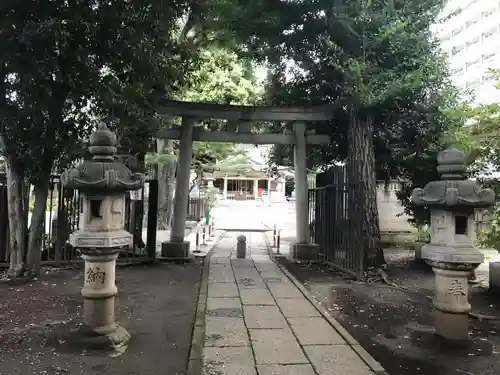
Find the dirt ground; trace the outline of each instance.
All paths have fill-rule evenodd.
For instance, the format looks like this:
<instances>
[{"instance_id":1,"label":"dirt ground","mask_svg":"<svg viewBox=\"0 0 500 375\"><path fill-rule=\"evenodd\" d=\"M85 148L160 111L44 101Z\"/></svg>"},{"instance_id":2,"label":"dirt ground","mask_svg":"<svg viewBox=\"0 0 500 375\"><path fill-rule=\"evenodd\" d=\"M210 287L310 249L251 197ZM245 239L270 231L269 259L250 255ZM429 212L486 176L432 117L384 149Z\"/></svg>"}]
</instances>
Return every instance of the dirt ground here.
<instances>
[{"instance_id":1,"label":"dirt ground","mask_svg":"<svg viewBox=\"0 0 500 375\"><path fill-rule=\"evenodd\" d=\"M31 283L14 285L0 282L0 375L95 375L99 374L120 375L185 375L188 360L202 265L198 262L187 264L163 264L117 268L117 285L119 290L116 306L117 322L125 326L132 336L128 349L123 355L114 358L72 350L64 340L65 335L81 322L82 300L80 292L83 282L82 270L63 270L45 269L41 280Z\"/></svg>"},{"instance_id":2,"label":"dirt ground","mask_svg":"<svg viewBox=\"0 0 500 375\"><path fill-rule=\"evenodd\" d=\"M413 251L393 249L386 251L386 259L389 264L387 272L391 280L403 288L397 289L382 283L367 284L349 280L336 271L328 268L304 263L290 263L284 258L280 260L297 279L301 281L317 300L325 306L330 312L344 327L387 371L391 375L487 375L500 374L500 320L482 320L470 319L471 334L470 347L461 349L449 347L438 341L434 335L432 297L434 293L434 276L430 267L413 262ZM500 316L500 299L489 295L485 286L481 283L471 287L470 301L473 311L488 315ZM484 274L481 270L477 272L478 279L484 278Z\"/></svg>"}]
</instances>

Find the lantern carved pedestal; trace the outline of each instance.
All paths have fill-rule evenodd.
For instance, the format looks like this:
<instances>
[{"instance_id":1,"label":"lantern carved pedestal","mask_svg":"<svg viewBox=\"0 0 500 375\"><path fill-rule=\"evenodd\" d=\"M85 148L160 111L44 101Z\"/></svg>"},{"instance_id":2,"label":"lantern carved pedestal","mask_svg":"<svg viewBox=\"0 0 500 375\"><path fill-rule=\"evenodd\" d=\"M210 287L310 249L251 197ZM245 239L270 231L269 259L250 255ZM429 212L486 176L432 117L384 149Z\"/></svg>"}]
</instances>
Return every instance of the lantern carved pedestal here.
<instances>
[{"instance_id":1,"label":"lantern carved pedestal","mask_svg":"<svg viewBox=\"0 0 500 375\"><path fill-rule=\"evenodd\" d=\"M473 181L465 179L466 166L465 155L458 149L452 147L438 154L438 171L441 175L441 180L431 182L422 189L418 188L413 191L412 198L414 204L429 206L431 213L431 220L430 224L431 240L429 244L422 247L422 257L432 267L435 274L436 286L436 293L434 304L436 311L435 329L439 336L457 343L463 343L468 340L469 332L468 314L471 308L468 302L468 278L471 273L484 259L484 255L474 247L475 235L474 209L492 205L495 199L494 192L490 189L482 189Z\"/></svg>"},{"instance_id":2,"label":"lantern carved pedestal","mask_svg":"<svg viewBox=\"0 0 500 375\"><path fill-rule=\"evenodd\" d=\"M129 333L115 322L115 297L117 293L115 278L116 260L120 251L130 247L133 235L124 230L125 212L125 195L127 191L140 188L144 182L144 175L131 172L123 163L115 161L116 147L116 136L102 123L91 136L89 150L93 160L86 160L76 168L65 172L62 178L64 186L80 190L80 206L79 229L70 236L70 243L81 252L85 262L84 285L81 293L84 298L84 324L73 337L78 343L92 349L114 350L126 346L130 338Z\"/></svg>"}]
</instances>

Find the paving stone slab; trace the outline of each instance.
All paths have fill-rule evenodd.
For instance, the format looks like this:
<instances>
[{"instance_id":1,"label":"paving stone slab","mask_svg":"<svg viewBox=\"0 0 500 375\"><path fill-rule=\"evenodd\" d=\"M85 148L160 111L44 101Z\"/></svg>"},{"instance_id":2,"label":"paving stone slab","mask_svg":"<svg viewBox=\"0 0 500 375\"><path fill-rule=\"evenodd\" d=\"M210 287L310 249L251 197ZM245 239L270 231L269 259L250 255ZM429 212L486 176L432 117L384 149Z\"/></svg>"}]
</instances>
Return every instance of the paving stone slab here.
<instances>
[{"instance_id":1,"label":"paving stone slab","mask_svg":"<svg viewBox=\"0 0 500 375\"><path fill-rule=\"evenodd\" d=\"M203 371L202 375L257 375L256 368L255 370L253 355L250 347L205 347L203 351Z\"/></svg>"},{"instance_id":2,"label":"paving stone slab","mask_svg":"<svg viewBox=\"0 0 500 375\"><path fill-rule=\"evenodd\" d=\"M239 279L252 279L258 281L262 281L261 277L260 276L256 270L244 270L243 272L236 269L234 271L235 278L238 280Z\"/></svg>"},{"instance_id":3,"label":"paving stone slab","mask_svg":"<svg viewBox=\"0 0 500 375\"><path fill-rule=\"evenodd\" d=\"M212 256L211 258L210 256L210 265L215 265L219 264L224 265L230 265L230 261L229 257L216 257Z\"/></svg>"},{"instance_id":4,"label":"paving stone slab","mask_svg":"<svg viewBox=\"0 0 500 375\"><path fill-rule=\"evenodd\" d=\"M347 344L343 338L339 334L323 317L307 317L303 318L289 318L288 321L292 329L301 345L340 345Z\"/></svg>"},{"instance_id":5,"label":"paving stone slab","mask_svg":"<svg viewBox=\"0 0 500 375\"><path fill-rule=\"evenodd\" d=\"M267 290L267 286L266 285L260 277L259 275L257 278L237 278L237 280L236 281L240 290L245 289L263 289Z\"/></svg>"},{"instance_id":6,"label":"paving stone slab","mask_svg":"<svg viewBox=\"0 0 500 375\"><path fill-rule=\"evenodd\" d=\"M318 375L374 375L374 374L349 345L321 345L319 346L305 346L304 350L309 358Z\"/></svg>"},{"instance_id":7,"label":"paving stone slab","mask_svg":"<svg viewBox=\"0 0 500 375\"><path fill-rule=\"evenodd\" d=\"M216 317L206 316L205 337L205 346L229 347L242 346L247 346L249 343L247 331L242 318Z\"/></svg>"},{"instance_id":8,"label":"paving stone slab","mask_svg":"<svg viewBox=\"0 0 500 375\"><path fill-rule=\"evenodd\" d=\"M279 268L274 262L269 259L269 256L258 261L254 260L255 267L260 271L269 270L279 270Z\"/></svg>"},{"instance_id":9,"label":"paving stone slab","mask_svg":"<svg viewBox=\"0 0 500 375\"><path fill-rule=\"evenodd\" d=\"M241 302L239 298L207 298L207 310L213 310L223 308L241 308L242 307Z\"/></svg>"},{"instance_id":10,"label":"paving stone slab","mask_svg":"<svg viewBox=\"0 0 500 375\"><path fill-rule=\"evenodd\" d=\"M245 321L247 328L252 329L271 329L288 328L288 325L285 319L279 310L276 306L256 306L244 305L243 309Z\"/></svg>"},{"instance_id":11,"label":"paving stone slab","mask_svg":"<svg viewBox=\"0 0 500 375\"><path fill-rule=\"evenodd\" d=\"M258 365L273 364L307 364L309 363L302 350L290 329L249 329L250 337L255 356L256 364Z\"/></svg>"},{"instance_id":12,"label":"paving stone slab","mask_svg":"<svg viewBox=\"0 0 500 375\"><path fill-rule=\"evenodd\" d=\"M273 282L278 282L287 281L288 279L286 275L278 269L274 270L264 270L259 272L260 275L264 280L269 279Z\"/></svg>"},{"instance_id":13,"label":"paving stone slab","mask_svg":"<svg viewBox=\"0 0 500 375\"><path fill-rule=\"evenodd\" d=\"M277 306L270 292L266 289L241 289L240 294L243 305L266 305Z\"/></svg>"},{"instance_id":14,"label":"paving stone slab","mask_svg":"<svg viewBox=\"0 0 500 375\"><path fill-rule=\"evenodd\" d=\"M288 283L267 283L267 285L272 294L276 299L281 298L294 298L296 299L305 298L295 285L290 282Z\"/></svg>"},{"instance_id":15,"label":"paving stone slab","mask_svg":"<svg viewBox=\"0 0 500 375\"><path fill-rule=\"evenodd\" d=\"M286 318L307 317L320 317L322 318L320 314L317 310L309 301L303 297L301 298L278 298L276 301L283 314Z\"/></svg>"},{"instance_id":16,"label":"paving stone slab","mask_svg":"<svg viewBox=\"0 0 500 375\"><path fill-rule=\"evenodd\" d=\"M310 364L300 364L284 365L274 364L272 365L258 365L257 370L259 375L316 375L313 368Z\"/></svg>"},{"instance_id":17,"label":"paving stone slab","mask_svg":"<svg viewBox=\"0 0 500 375\"><path fill-rule=\"evenodd\" d=\"M230 298L239 297L238 289L237 288L236 283L209 283L208 286L208 297Z\"/></svg>"},{"instance_id":18,"label":"paving stone slab","mask_svg":"<svg viewBox=\"0 0 500 375\"><path fill-rule=\"evenodd\" d=\"M236 281L232 272L230 273L212 273L212 271L209 275L209 280L207 281L211 284L212 283L233 283Z\"/></svg>"},{"instance_id":19,"label":"paving stone slab","mask_svg":"<svg viewBox=\"0 0 500 375\"><path fill-rule=\"evenodd\" d=\"M231 259L231 261L230 261L233 268L238 269L242 269L240 268L246 269L251 268L249 269L253 269L255 268L254 263L252 259L240 259L236 258L238 259Z\"/></svg>"}]
</instances>

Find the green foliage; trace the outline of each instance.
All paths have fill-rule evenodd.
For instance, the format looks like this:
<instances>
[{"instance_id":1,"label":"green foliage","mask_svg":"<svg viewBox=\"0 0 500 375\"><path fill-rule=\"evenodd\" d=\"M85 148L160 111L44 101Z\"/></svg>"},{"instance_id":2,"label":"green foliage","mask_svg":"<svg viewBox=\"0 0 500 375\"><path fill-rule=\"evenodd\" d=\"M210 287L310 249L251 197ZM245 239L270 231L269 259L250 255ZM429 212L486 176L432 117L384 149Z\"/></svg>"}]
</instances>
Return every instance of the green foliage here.
<instances>
[{"instance_id":1,"label":"green foliage","mask_svg":"<svg viewBox=\"0 0 500 375\"><path fill-rule=\"evenodd\" d=\"M113 0L104 2L98 1L75 0L63 2L29 0L14 4L2 14L0 40L3 56L0 66L0 90L1 134L5 147L5 153L15 155L19 168L35 181L42 170L45 176L56 160L63 166L69 161L80 155L79 142L87 137L96 118L111 120L122 128L121 142L125 149L143 148L148 137L140 137L155 127L154 104L164 95L176 90L184 78L190 55L169 36L178 26L177 21L187 9L187 3L158 1L153 2Z\"/></svg>"},{"instance_id":2,"label":"green foliage","mask_svg":"<svg viewBox=\"0 0 500 375\"><path fill-rule=\"evenodd\" d=\"M471 126L470 139L475 148L477 169L482 175L481 183L482 187L487 187L491 188L495 191L497 200L496 204L489 210L492 220L492 229L478 234L478 241L483 246L500 250L500 180L489 177L491 170L499 171L500 167L500 134L499 130L500 118L500 103L492 103L478 106L469 110L468 114L470 117ZM491 73L495 76L497 84L497 88L500 89L500 70L492 70Z\"/></svg>"},{"instance_id":3,"label":"green foliage","mask_svg":"<svg viewBox=\"0 0 500 375\"><path fill-rule=\"evenodd\" d=\"M208 103L229 104L249 105L258 103L262 96L262 87L256 84L252 67L248 65L247 60L243 60L234 52L227 48L212 46L201 51L196 69L190 74L190 78L178 95L179 99L187 101ZM193 146L193 156L192 169L209 173L224 167L221 162L241 154L232 144L219 142L195 142ZM146 163L163 163L176 159L178 150L175 146L171 153L148 153L146 157ZM203 127L216 131L225 127L225 123L213 119L213 121L203 121Z\"/></svg>"},{"instance_id":4,"label":"green foliage","mask_svg":"<svg viewBox=\"0 0 500 375\"><path fill-rule=\"evenodd\" d=\"M417 242L428 243L429 243L431 238L430 236L430 232L426 229L420 229L418 232Z\"/></svg>"},{"instance_id":5,"label":"green foliage","mask_svg":"<svg viewBox=\"0 0 500 375\"><path fill-rule=\"evenodd\" d=\"M207 102L223 104L233 104L248 105L257 103L260 99L262 92L262 88L258 86L255 82L253 71L246 65L242 61L236 53L228 49L212 47L212 48L201 51L198 69L194 71L190 78L190 83L186 88L182 95L183 100L195 102Z\"/></svg>"}]
</instances>

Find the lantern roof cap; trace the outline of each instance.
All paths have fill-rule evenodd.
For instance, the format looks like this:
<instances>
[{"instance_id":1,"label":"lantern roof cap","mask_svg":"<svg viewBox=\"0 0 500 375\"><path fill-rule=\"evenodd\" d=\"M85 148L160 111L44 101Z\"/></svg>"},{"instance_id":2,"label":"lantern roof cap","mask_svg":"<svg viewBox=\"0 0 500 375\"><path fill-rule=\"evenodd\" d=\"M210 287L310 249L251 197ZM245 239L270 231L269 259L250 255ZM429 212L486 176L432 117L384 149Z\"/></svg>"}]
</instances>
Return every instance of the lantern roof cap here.
<instances>
[{"instance_id":1,"label":"lantern roof cap","mask_svg":"<svg viewBox=\"0 0 500 375\"><path fill-rule=\"evenodd\" d=\"M450 209L454 207L462 207L475 208L491 206L495 201L495 195L492 189L484 189L476 182L465 177L467 166L465 154L455 146L451 146L438 154L437 161L438 165L437 170L441 176L441 180L433 181L427 184L423 189L419 188L414 189L412 193L412 201L415 205L420 206L438 207Z\"/></svg>"},{"instance_id":2,"label":"lantern roof cap","mask_svg":"<svg viewBox=\"0 0 500 375\"><path fill-rule=\"evenodd\" d=\"M106 125L101 122L90 137L88 150L92 156L92 160L85 160L77 167L65 171L62 176L62 181L63 185L69 188L102 193L102 194L120 191L134 190L143 186L144 182L144 174L138 173L132 173L130 169L122 162L116 160L117 144L116 134L110 131Z\"/></svg>"}]
</instances>

